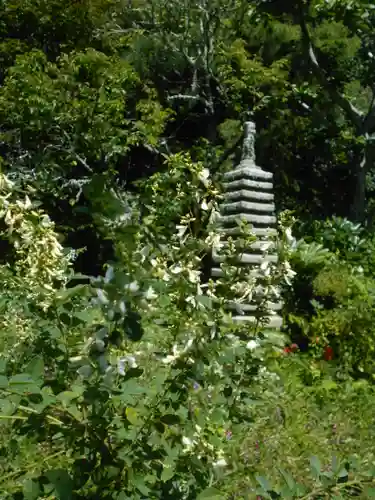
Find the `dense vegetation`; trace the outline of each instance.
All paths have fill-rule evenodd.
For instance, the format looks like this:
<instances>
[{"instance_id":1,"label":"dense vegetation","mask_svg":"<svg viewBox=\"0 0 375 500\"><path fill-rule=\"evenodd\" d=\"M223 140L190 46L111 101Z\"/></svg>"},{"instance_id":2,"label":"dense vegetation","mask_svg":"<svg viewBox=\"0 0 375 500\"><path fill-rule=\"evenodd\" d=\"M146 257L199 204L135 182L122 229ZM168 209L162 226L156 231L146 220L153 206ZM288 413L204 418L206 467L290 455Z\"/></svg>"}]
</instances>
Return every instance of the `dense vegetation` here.
<instances>
[{"instance_id":1,"label":"dense vegetation","mask_svg":"<svg viewBox=\"0 0 375 500\"><path fill-rule=\"evenodd\" d=\"M0 345L0 499L25 500L250 499L275 498L330 499L375 497L375 470L373 408L375 401L375 239L373 233L375 181L375 88L374 5L363 0L256 0L118 0L0 0ZM232 323L223 304L235 291L250 296L256 285L249 275L236 276L231 265L235 245L225 247L224 277L215 283L208 279L210 249L221 240L214 218L221 195L221 176L240 158L243 121L250 118L257 123L257 162L274 173L279 226L279 264L261 268L265 292L278 284L284 300L284 331L268 331L262 323L246 327ZM256 239L245 226L242 239L245 246Z\"/></svg>"}]
</instances>

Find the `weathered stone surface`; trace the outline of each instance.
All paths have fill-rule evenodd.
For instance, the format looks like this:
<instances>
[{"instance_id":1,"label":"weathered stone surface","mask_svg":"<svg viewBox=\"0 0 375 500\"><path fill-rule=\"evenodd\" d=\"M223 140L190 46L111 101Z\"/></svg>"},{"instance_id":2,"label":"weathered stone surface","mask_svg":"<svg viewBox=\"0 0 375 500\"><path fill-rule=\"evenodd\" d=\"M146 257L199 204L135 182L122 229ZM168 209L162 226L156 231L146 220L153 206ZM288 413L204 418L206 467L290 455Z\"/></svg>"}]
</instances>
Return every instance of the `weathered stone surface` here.
<instances>
[{"instance_id":1,"label":"weathered stone surface","mask_svg":"<svg viewBox=\"0 0 375 500\"><path fill-rule=\"evenodd\" d=\"M271 213L275 211L275 205L272 203L260 203L244 201L236 201L238 202L225 203L220 206L220 210L224 213L234 213L259 212Z\"/></svg>"},{"instance_id":2,"label":"weathered stone surface","mask_svg":"<svg viewBox=\"0 0 375 500\"><path fill-rule=\"evenodd\" d=\"M253 314L257 312L259 306L256 304L248 304L232 302L228 302L228 308L232 310L237 310L238 312L242 312L244 313L249 312L253 313ZM276 303L270 302L268 302L264 305L271 311L280 311L282 308L282 303L280 302Z\"/></svg>"},{"instance_id":3,"label":"weathered stone surface","mask_svg":"<svg viewBox=\"0 0 375 500\"><path fill-rule=\"evenodd\" d=\"M234 240L233 242L236 247L240 250L249 251L251 250L255 252L258 251L264 252L265 246L267 246L268 251L275 247L276 242L264 240L265 241L259 240L256 241L252 243L245 248L242 248L242 247L239 240ZM229 243L224 241L223 243L222 241L223 248L224 250L227 246L228 248ZM217 254L216 250L214 248L213 250L213 254Z\"/></svg>"},{"instance_id":4,"label":"weathered stone surface","mask_svg":"<svg viewBox=\"0 0 375 500\"><path fill-rule=\"evenodd\" d=\"M247 189L240 189L231 192L227 192L225 196L227 201L242 200L252 200L269 202L273 202L274 198L273 193L258 191L254 191Z\"/></svg>"},{"instance_id":5,"label":"weathered stone surface","mask_svg":"<svg viewBox=\"0 0 375 500\"><path fill-rule=\"evenodd\" d=\"M277 255L273 255L253 254L244 253L235 257L233 261L245 264L251 264L260 265L264 262L269 262L276 263L278 259ZM224 256L218 255L213 252L212 257L215 263L225 262L226 258Z\"/></svg>"},{"instance_id":6,"label":"weathered stone surface","mask_svg":"<svg viewBox=\"0 0 375 500\"><path fill-rule=\"evenodd\" d=\"M271 191L273 188L273 182L265 182L248 179L241 178L230 182L223 183L223 187L227 192L242 189Z\"/></svg>"},{"instance_id":7,"label":"weathered stone surface","mask_svg":"<svg viewBox=\"0 0 375 500\"><path fill-rule=\"evenodd\" d=\"M248 166L246 162L242 162L235 170L228 172L224 174L224 180L229 181L241 179L248 179L252 180L252 179L264 181L265 180L272 180L273 174L265 171L259 168L255 168L250 166Z\"/></svg>"},{"instance_id":8,"label":"weathered stone surface","mask_svg":"<svg viewBox=\"0 0 375 500\"><path fill-rule=\"evenodd\" d=\"M252 226L250 230L252 234L253 234L258 237L268 238L273 237L277 235L277 231L275 228L269 227L264 228L256 227ZM229 228L224 228L226 227L221 228L221 230L225 235L230 236L239 236L243 233L240 227L236 226L237 227Z\"/></svg>"},{"instance_id":9,"label":"weathered stone surface","mask_svg":"<svg viewBox=\"0 0 375 500\"><path fill-rule=\"evenodd\" d=\"M277 221L276 217L272 215L268 215L248 214L240 213L242 214L220 215L219 218L219 223L226 225L231 225L241 223L242 219L249 223L254 223L260 225L275 225Z\"/></svg>"},{"instance_id":10,"label":"weathered stone surface","mask_svg":"<svg viewBox=\"0 0 375 500\"><path fill-rule=\"evenodd\" d=\"M251 271L251 277L261 281L263 277L263 273L259 268L259 266L255 265L253 267L249 265L245 266L238 266L237 268L239 272L244 267L246 267L247 271ZM224 277L225 273L222 268L217 266L211 268L211 276L217 278Z\"/></svg>"},{"instance_id":11,"label":"weathered stone surface","mask_svg":"<svg viewBox=\"0 0 375 500\"><path fill-rule=\"evenodd\" d=\"M282 327L283 321L281 317L277 315L273 316L269 316L266 320L265 327L272 329L279 329ZM255 325L259 319L253 316L243 315L244 316L238 315L234 316L232 316L232 320L238 323L246 323L253 324Z\"/></svg>"}]
</instances>

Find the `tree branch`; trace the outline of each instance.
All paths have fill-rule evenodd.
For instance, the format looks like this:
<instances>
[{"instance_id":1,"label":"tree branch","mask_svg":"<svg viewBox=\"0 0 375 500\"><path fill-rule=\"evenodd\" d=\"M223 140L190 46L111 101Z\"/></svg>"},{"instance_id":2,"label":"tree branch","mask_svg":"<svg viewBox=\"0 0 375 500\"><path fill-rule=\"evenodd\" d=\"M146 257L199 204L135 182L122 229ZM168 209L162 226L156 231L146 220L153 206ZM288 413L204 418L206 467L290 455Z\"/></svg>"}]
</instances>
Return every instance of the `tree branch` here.
<instances>
[{"instance_id":1,"label":"tree branch","mask_svg":"<svg viewBox=\"0 0 375 500\"><path fill-rule=\"evenodd\" d=\"M317 58L309 32L303 10L302 1L299 4L299 20L302 36L302 41L305 51L308 56L313 72L321 84L329 93L333 101L344 111L348 118L356 128L356 129L362 133L364 122L364 114L354 106L348 99L344 97L328 79L323 69L320 65Z\"/></svg>"},{"instance_id":2,"label":"tree branch","mask_svg":"<svg viewBox=\"0 0 375 500\"><path fill-rule=\"evenodd\" d=\"M373 86L371 90L372 90L372 95L371 100L368 111L366 117L364 121L365 125L364 126L367 132L371 134L374 133L375 125L375 86Z\"/></svg>"}]
</instances>

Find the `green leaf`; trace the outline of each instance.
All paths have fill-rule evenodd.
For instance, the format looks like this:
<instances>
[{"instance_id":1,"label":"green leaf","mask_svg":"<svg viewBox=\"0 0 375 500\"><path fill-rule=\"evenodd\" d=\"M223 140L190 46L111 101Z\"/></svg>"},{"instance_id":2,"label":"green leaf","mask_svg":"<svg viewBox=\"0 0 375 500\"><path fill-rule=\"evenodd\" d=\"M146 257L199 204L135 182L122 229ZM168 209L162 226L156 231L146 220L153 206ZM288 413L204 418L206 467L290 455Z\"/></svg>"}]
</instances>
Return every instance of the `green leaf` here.
<instances>
[{"instance_id":1,"label":"green leaf","mask_svg":"<svg viewBox=\"0 0 375 500\"><path fill-rule=\"evenodd\" d=\"M287 473L284 469L280 468L279 470L284 479L286 484L292 493L294 491L295 487L295 481L291 475Z\"/></svg>"},{"instance_id":2,"label":"green leaf","mask_svg":"<svg viewBox=\"0 0 375 500\"><path fill-rule=\"evenodd\" d=\"M42 383L42 380L37 381L32 378L29 374L25 373L21 374L17 374L9 379L9 387L15 387L15 390L29 393L36 394L40 393L40 387Z\"/></svg>"},{"instance_id":3,"label":"green leaf","mask_svg":"<svg viewBox=\"0 0 375 500\"><path fill-rule=\"evenodd\" d=\"M338 474L338 478L341 478L348 477L348 470L347 472L346 468L342 468L339 472Z\"/></svg>"},{"instance_id":4,"label":"green leaf","mask_svg":"<svg viewBox=\"0 0 375 500\"><path fill-rule=\"evenodd\" d=\"M28 374L26 373L22 373L24 374L19 374L15 375L9 379L9 383L12 385L16 385L21 384L19 385L26 384L35 383L34 379Z\"/></svg>"},{"instance_id":5,"label":"green leaf","mask_svg":"<svg viewBox=\"0 0 375 500\"><path fill-rule=\"evenodd\" d=\"M364 489L364 498L371 498L375 499L375 488L369 487Z\"/></svg>"},{"instance_id":6,"label":"green leaf","mask_svg":"<svg viewBox=\"0 0 375 500\"><path fill-rule=\"evenodd\" d=\"M40 492L40 488L39 483L34 480L30 479L26 480L23 486L23 490L24 500L35 500L40 497L39 496Z\"/></svg>"},{"instance_id":7,"label":"green leaf","mask_svg":"<svg viewBox=\"0 0 375 500\"><path fill-rule=\"evenodd\" d=\"M202 492L198 495L197 500L223 500L225 497L220 491L215 488L211 487L209 487Z\"/></svg>"},{"instance_id":8,"label":"green leaf","mask_svg":"<svg viewBox=\"0 0 375 500\"><path fill-rule=\"evenodd\" d=\"M73 482L70 476L66 470L62 469L55 469L46 472L46 476L49 481L54 487L56 495L59 500L71 500L73 492Z\"/></svg>"},{"instance_id":9,"label":"green leaf","mask_svg":"<svg viewBox=\"0 0 375 500\"><path fill-rule=\"evenodd\" d=\"M144 478L140 476L136 476L133 480L133 483L140 492L144 495L149 498L150 489L147 487L144 481Z\"/></svg>"},{"instance_id":10,"label":"green leaf","mask_svg":"<svg viewBox=\"0 0 375 500\"><path fill-rule=\"evenodd\" d=\"M263 489L263 490L267 492L272 490L272 487L269 481L263 476L256 475L256 479L259 484Z\"/></svg>"},{"instance_id":11,"label":"green leaf","mask_svg":"<svg viewBox=\"0 0 375 500\"><path fill-rule=\"evenodd\" d=\"M131 379L122 384L122 392L120 396L119 394L119 398L125 401L128 396L140 395L147 394L147 389L139 384L136 380L132 379Z\"/></svg>"},{"instance_id":12,"label":"green leaf","mask_svg":"<svg viewBox=\"0 0 375 500\"><path fill-rule=\"evenodd\" d=\"M177 415L173 414L166 414L160 417L160 421L164 424L169 425L176 425L180 423L180 419Z\"/></svg>"},{"instance_id":13,"label":"green leaf","mask_svg":"<svg viewBox=\"0 0 375 500\"><path fill-rule=\"evenodd\" d=\"M95 321L96 319L97 314L96 311L90 310L85 310L83 311L76 311L78 312L74 313L74 317L75 317L84 323L89 324Z\"/></svg>"},{"instance_id":14,"label":"green leaf","mask_svg":"<svg viewBox=\"0 0 375 500\"><path fill-rule=\"evenodd\" d=\"M130 500L130 497L125 493L124 492L120 492L118 495L116 500Z\"/></svg>"},{"instance_id":15,"label":"green leaf","mask_svg":"<svg viewBox=\"0 0 375 500\"><path fill-rule=\"evenodd\" d=\"M64 404L69 404L72 400L77 399L82 395L82 392L76 391L66 391L59 393L56 398Z\"/></svg>"},{"instance_id":16,"label":"green leaf","mask_svg":"<svg viewBox=\"0 0 375 500\"><path fill-rule=\"evenodd\" d=\"M0 375L0 389L2 389L3 387L3 389L8 387L8 378L3 375Z\"/></svg>"},{"instance_id":17,"label":"green leaf","mask_svg":"<svg viewBox=\"0 0 375 500\"><path fill-rule=\"evenodd\" d=\"M6 372L7 362L8 361L4 358L1 358L0 356L0 373L3 374Z\"/></svg>"},{"instance_id":18,"label":"green leaf","mask_svg":"<svg viewBox=\"0 0 375 500\"><path fill-rule=\"evenodd\" d=\"M212 298L206 295L197 295L196 299L198 304L199 304L208 309L212 309L213 304L212 303Z\"/></svg>"},{"instance_id":19,"label":"green leaf","mask_svg":"<svg viewBox=\"0 0 375 500\"><path fill-rule=\"evenodd\" d=\"M133 408L130 407L126 408L126 416L129 422L133 425L137 425L139 422L138 416L136 410Z\"/></svg>"},{"instance_id":20,"label":"green leaf","mask_svg":"<svg viewBox=\"0 0 375 500\"><path fill-rule=\"evenodd\" d=\"M42 355L37 357L33 358L29 363L26 368L25 371L30 374L33 380L44 379L44 363Z\"/></svg>"},{"instance_id":21,"label":"green leaf","mask_svg":"<svg viewBox=\"0 0 375 500\"><path fill-rule=\"evenodd\" d=\"M327 391L336 390L338 386L337 387L337 383L332 380L328 379L324 379L321 385L321 388Z\"/></svg>"},{"instance_id":22,"label":"green leaf","mask_svg":"<svg viewBox=\"0 0 375 500\"><path fill-rule=\"evenodd\" d=\"M320 461L318 457L314 456L313 455L310 459L310 462L311 470L315 476L315 477L319 477L321 474L322 466Z\"/></svg>"},{"instance_id":23,"label":"green leaf","mask_svg":"<svg viewBox=\"0 0 375 500\"><path fill-rule=\"evenodd\" d=\"M164 466L161 476L161 481L165 482L169 480L174 476L175 472L175 468L171 466Z\"/></svg>"},{"instance_id":24,"label":"green leaf","mask_svg":"<svg viewBox=\"0 0 375 500\"><path fill-rule=\"evenodd\" d=\"M80 295L87 289L87 285L84 285L80 284L80 285L59 291L59 292L56 297L57 301L61 303L63 303L67 302L72 298L75 296Z\"/></svg>"},{"instance_id":25,"label":"green leaf","mask_svg":"<svg viewBox=\"0 0 375 500\"><path fill-rule=\"evenodd\" d=\"M16 404L8 399L0 399L0 414L8 416L8 415L12 415L16 409Z\"/></svg>"}]
</instances>

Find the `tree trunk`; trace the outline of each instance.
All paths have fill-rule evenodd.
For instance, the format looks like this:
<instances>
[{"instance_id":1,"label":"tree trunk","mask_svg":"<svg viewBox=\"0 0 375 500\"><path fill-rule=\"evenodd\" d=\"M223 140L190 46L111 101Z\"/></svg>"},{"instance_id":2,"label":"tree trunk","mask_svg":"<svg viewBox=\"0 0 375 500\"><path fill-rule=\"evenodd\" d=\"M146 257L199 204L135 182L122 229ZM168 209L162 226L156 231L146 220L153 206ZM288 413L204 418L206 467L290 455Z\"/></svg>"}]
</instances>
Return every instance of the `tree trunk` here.
<instances>
[{"instance_id":1,"label":"tree trunk","mask_svg":"<svg viewBox=\"0 0 375 500\"><path fill-rule=\"evenodd\" d=\"M362 224L366 222L366 179L367 173L373 169L375 156L373 144L368 140L367 140L361 156L357 159L354 173L355 177L355 187L352 206L351 209L351 219L356 222L362 223Z\"/></svg>"}]
</instances>

